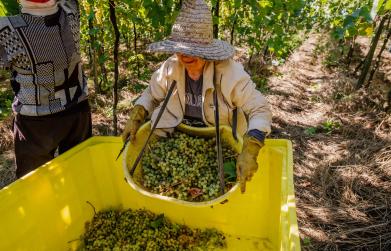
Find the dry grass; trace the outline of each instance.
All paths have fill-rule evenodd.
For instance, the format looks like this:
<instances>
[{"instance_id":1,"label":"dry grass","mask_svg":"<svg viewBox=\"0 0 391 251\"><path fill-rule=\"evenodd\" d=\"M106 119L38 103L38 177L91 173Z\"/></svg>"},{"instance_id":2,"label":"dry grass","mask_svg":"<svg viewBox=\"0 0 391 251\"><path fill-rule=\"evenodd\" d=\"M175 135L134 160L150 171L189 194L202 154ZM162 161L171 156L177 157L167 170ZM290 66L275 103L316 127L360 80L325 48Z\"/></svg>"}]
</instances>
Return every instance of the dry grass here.
<instances>
[{"instance_id":1,"label":"dry grass","mask_svg":"<svg viewBox=\"0 0 391 251\"><path fill-rule=\"evenodd\" d=\"M0 126L0 152L3 152L10 149L11 148L13 144L13 140L12 127L13 118L10 116L11 117L4 119L6 120L1 121Z\"/></svg>"},{"instance_id":2,"label":"dry grass","mask_svg":"<svg viewBox=\"0 0 391 251\"><path fill-rule=\"evenodd\" d=\"M15 166L13 156L13 151L11 150L13 146L12 123L12 116L0 122L0 188L1 188L9 184L15 180Z\"/></svg>"},{"instance_id":3,"label":"dry grass","mask_svg":"<svg viewBox=\"0 0 391 251\"><path fill-rule=\"evenodd\" d=\"M382 72L377 75L373 85L368 90L356 92L353 88L357 77L349 75L349 70L338 68L330 69L322 65L327 51L318 52L320 35L314 35L292 55L287 63L279 70L283 77L275 77L270 80L271 92L269 99L274 109L274 137L290 138L294 142L295 182L298 220L304 250L391 250L391 116L384 111L384 107L388 81L379 79L382 76L388 76L391 72ZM325 121L333 121L335 127L325 131ZM365 50L368 41L362 41L360 49ZM391 68L384 63L380 71ZM315 128L315 132L308 129Z\"/></svg>"},{"instance_id":4,"label":"dry grass","mask_svg":"<svg viewBox=\"0 0 391 251\"><path fill-rule=\"evenodd\" d=\"M12 182L16 179L15 174L14 155L13 151L11 150L7 150L9 151L2 152L2 154L0 154L0 188L4 187Z\"/></svg>"}]
</instances>

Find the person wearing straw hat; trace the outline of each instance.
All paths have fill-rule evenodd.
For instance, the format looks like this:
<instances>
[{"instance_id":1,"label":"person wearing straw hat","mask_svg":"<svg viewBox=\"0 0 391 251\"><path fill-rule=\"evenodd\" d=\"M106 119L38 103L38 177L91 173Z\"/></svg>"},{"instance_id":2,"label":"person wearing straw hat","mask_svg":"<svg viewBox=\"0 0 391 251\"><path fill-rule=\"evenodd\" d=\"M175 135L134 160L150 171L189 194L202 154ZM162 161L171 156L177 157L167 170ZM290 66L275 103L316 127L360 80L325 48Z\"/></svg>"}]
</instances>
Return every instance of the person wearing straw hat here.
<instances>
[{"instance_id":1,"label":"person wearing straw hat","mask_svg":"<svg viewBox=\"0 0 391 251\"><path fill-rule=\"evenodd\" d=\"M15 96L12 108L15 115L13 127L16 165L16 177L21 177L54 158L56 150L61 154L88 138L92 135L91 113L87 98L87 83L83 73L80 54L80 24L78 4L77 0L20 0L22 14L9 17L0 17L0 69L5 69L11 71L11 83Z\"/></svg>"},{"instance_id":2,"label":"person wearing straw hat","mask_svg":"<svg viewBox=\"0 0 391 251\"><path fill-rule=\"evenodd\" d=\"M157 129L154 133L159 136L165 136L173 131L176 126L183 122L198 126L215 126L213 91L216 83L220 117L220 124L231 126L237 121L237 133L244 137L243 150L237 161L237 175L241 185L241 191L245 192L246 181L250 181L258 166L256 162L259 150L263 147L265 136L271 132L271 113L269 104L261 93L257 91L255 85L241 65L232 59L235 51L233 47L224 41L213 39L213 27L211 13L206 3L202 0L185 0L168 39L150 45L149 50L153 52L170 53L174 55L164 62L151 78L149 86L137 101L131 113L122 135L124 141L129 137L133 142L137 131L146 118L150 117L152 124L156 119L162 103L173 81L178 83L157 125Z\"/></svg>"}]
</instances>

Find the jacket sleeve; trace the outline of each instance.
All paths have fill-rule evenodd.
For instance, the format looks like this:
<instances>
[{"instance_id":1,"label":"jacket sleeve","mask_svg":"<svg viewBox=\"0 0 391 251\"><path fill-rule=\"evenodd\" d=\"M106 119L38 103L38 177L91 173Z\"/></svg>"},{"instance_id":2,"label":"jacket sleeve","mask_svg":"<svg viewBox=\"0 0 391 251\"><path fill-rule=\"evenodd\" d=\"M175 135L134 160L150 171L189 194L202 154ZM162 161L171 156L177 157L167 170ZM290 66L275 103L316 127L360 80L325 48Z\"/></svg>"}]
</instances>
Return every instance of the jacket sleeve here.
<instances>
[{"instance_id":1,"label":"jacket sleeve","mask_svg":"<svg viewBox=\"0 0 391 251\"><path fill-rule=\"evenodd\" d=\"M75 8L76 13L80 14L80 5L78 0L72 0L74 8Z\"/></svg>"},{"instance_id":2,"label":"jacket sleeve","mask_svg":"<svg viewBox=\"0 0 391 251\"><path fill-rule=\"evenodd\" d=\"M5 70L5 69L7 70L10 68L11 64L9 57L8 58L7 52L5 48L5 42L9 39L7 35L6 35L1 32L1 34L3 42L0 42L0 69ZM6 17L0 17L0 31L7 27L9 24L8 18Z\"/></svg>"},{"instance_id":3,"label":"jacket sleeve","mask_svg":"<svg viewBox=\"0 0 391 251\"><path fill-rule=\"evenodd\" d=\"M2 45L0 43L0 70L8 70L10 66L8 61L6 51Z\"/></svg>"},{"instance_id":4,"label":"jacket sleeve","mask_svg":"<svg viewBox=\"0 0 391 251\"><path fill-rule=\"evenodd\" d=\"M238 81L232 90L231 95L231 99L233 104L237 107L241 108L248 118L248 132L254 129L262 131L268 134L271 132L271 125L272 115L270 107L265 97L257 90L256 91L256 86L250 78L250 77L243 69L241 73L242 77L238 79Z\"/></svg>"},{"instance_id":5,"label":"jacket sleeve","mask_svg":"<svg viewBox=\"0 0 391 251\"><path fill-rule=\"evenodd\" d=\"M152 76L148 87L142 94L135 104L137 105L141 105L148 111L149 117L153 111L164 99L166 95L167 91L167 72L170 64L166 61Z\"/></svg>"},{"instance_id":6,"label":"jacket sleeve","mask_svg":"<svg viewBox=\"0 0 391 251\"><path fill-rule=\"evenodd\" d=\"M65 13L71 13L75 14L80 15L80 10L79 1L77 0L58 0L58 4L67 12Z\"/></svg>"}]
</instances>

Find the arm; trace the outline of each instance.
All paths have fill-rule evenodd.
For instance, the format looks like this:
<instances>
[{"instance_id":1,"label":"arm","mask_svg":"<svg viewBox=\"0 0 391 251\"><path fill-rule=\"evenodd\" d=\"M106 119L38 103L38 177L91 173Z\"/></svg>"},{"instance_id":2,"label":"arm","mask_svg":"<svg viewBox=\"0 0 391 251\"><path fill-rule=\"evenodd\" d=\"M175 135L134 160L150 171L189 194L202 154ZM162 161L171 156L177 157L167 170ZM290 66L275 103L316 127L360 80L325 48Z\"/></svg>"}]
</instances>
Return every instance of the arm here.
<instances>
[{"instance_id":1,"label":"arm","mask_svg":"<svg viewBox=\"0 0 391 251\"><path fill-rule=\"evenodd\" d=\"M67 13L71 13L75 14L80 15L80 10L79 1L77 0L57 0L59 6L61 6Z\"/></svg>"},{"instance_id":2,"label":"arm","mask_svg":"<svg viewBox=\"0 0 391 251\"><path fill-rule=\"evenodd\" d=\"M8 61L6 52L3 46L0 45L0 70L8 70L10 66L10 65Z\"/></svg>"},{"instance_id":3,"label":"arm","mask_svg":"<svg viewBox=\"0 0 391 251\"><path fill-rule=\"evenodd\" d=\"M246 189L246 182L251 181L252 176L254 175L258 168L257 159L259 151L264 145L264 141L266 134L269 134L271 130L271 115L270 108L266 100L260 92L255 89L255 84L249 79L238 84L234 91L239 98L237 98L238 106L241 107L249 119L248 128L246 135L244 135L242 152L237 159L237 176L240 183L241 191L243 194ZM243 94L240 98L239 92Z\"/></svg>"},{"instance_id":4,"label":"arm","mask_svg":"<svg viewBox=\"0 0 391 251\"><path fill-rule=\"evenodd\" d=\"M267 101L265 97L257 90L255 85L252 81L249 76L248 76L240 80L236 85L231 94L231 98L232 102L235 106L240 107L248 117L249 121L248 128L248 133L254 130L258 130L268 135L271 131L271 122L272 116L270 106Z\"/></svg>"},{"instance_id":5,"label":"arm","mask_svg":"<svg viewBox=\"0 0 391 251\"><path fill-rule=\"evenodd\" d=\"M13 60L12 56L8 55L7 49L7 43L11 43L9 42L13 40L11 38L14 34L14 30L13 32L12 26L8 18L9 17L0 17L0 38L1 36L0 43L0 69L3 70L9 70L12 66ZM11 29L11 31L8 30Z\"/></svg>"},{"instance_id":6,"label":"arm","mask_svg":"<svg viewBox=\"0 0 391 251\"><path fill-rule=\"evenodd\" d=\"M79 13L80 15L80 8L79 1L77 0L72 0L73 4L76 8L78 14Z\"/></svg>"},{"instance_id":7,"label":"arm","mask_svg":"<svg viewBox=\"0 0 391 251\"><path fill-rule=\"evenodd\" d=\"M216 68L218 72L222 77L221 81L222 85L221 89L224 96L231 108L238 107L244 112L248 119L248 128L247 132L256 129L265 133L265 134L269 134L271 130L271 113L269 104L265 98L256 88L256 86L251 79L249 75L244 69L242 65L232 60L226 60L216 64Z\"/></svg>"},{"instance_id":8,"label":"arm","mask_svg":"<svg viewBox=\"0 0 391 251\"><path fill-rule=\"evenodd\" d=\"M265 136L271 132L271 120L272 116L268 102L262 94L257 90L255 85L248 74L241 67L237 67L238 71L236 72L238 77L236 83L231 92L231 96L232 104L241 108L248 117L249 122L247 132L243 139L243 145L242 152L239 156L236 163L237 171L237 176L240 183L242 193L244 193L246 189L246 182L250 181L252 177L258 168L257 159L259 151L264 145Z\"/></svg>"},{"instance_id":9,"label":"arm","mask_svg":"<svg viewBox=\"0 0 391 251\"><path fill-rule=\"evenodd\" d=\"M164 100L167 90L167 83L166 79L167 75L167 66L168 64L167 61L153 74L149 86L143 93L140 98L136 102L134 107L129 116L128 122L127 123L122 134L123 142L129 137L132 142L135 140L136 134L139 128L144 122L147 116L151 116L154 109Z\"/></svg>"},{"instance_id":10,"label":"arm","mask_svg":"<svg viewBox=\"0 0 391 251\"><path fill-rule=\"evenodd\" d=\"M153 111L164 99L167 93L168 87L166 79L169 66L169 62L166 61L152 76L148 87L134 105L139 105L143 106L150 116Z\"/></svg>"}]
</instances>

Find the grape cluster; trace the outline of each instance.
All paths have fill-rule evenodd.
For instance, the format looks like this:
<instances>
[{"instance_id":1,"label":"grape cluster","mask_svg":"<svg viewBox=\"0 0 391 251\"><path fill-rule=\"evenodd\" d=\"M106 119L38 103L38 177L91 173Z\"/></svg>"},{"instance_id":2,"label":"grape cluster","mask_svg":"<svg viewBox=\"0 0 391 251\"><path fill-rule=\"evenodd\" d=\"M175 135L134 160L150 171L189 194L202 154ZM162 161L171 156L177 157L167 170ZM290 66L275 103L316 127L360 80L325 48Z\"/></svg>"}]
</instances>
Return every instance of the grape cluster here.
<instances>
[{"instance_id":1,"label":"grape cluster","mask_svg":"<svg viewBox=\"0 0 391 251\"><path fill-rule=\"evenodd\" d=\"M86 230L81 239L81 244L78 249L80 251L95 250L110 251L145 251L176 250L211 250L225 247L226 243L224 235L220 232L214 229L207 229L203 230L197 229L192 229L187 226L173 223L163 215L157 215L149 211L143 209L135 210L128 209L123 211L117 210L109 210L98 212L91 221L86 223Z\"/></svg>"},{"instance_id":2,"label":"grape cluster","mask_svg":"<svg viewBox=\"0 0 391 251\"><path fill-rule=\"evenodd\" d=\"M142 160L142 180L140 182L148 191L175 198L188 201L205 201L217 198L220 194L220 184L217 165L216 138L207 139L203 138L193 137L181 132L174 132L172 136L168 138L160 138L158 141L151 145ZM224 162L236 161L237 154L229 145L223 142L223 156ZM233 183L226 181L226 192L232 187Z\"/></svg>"}]
</instances>

